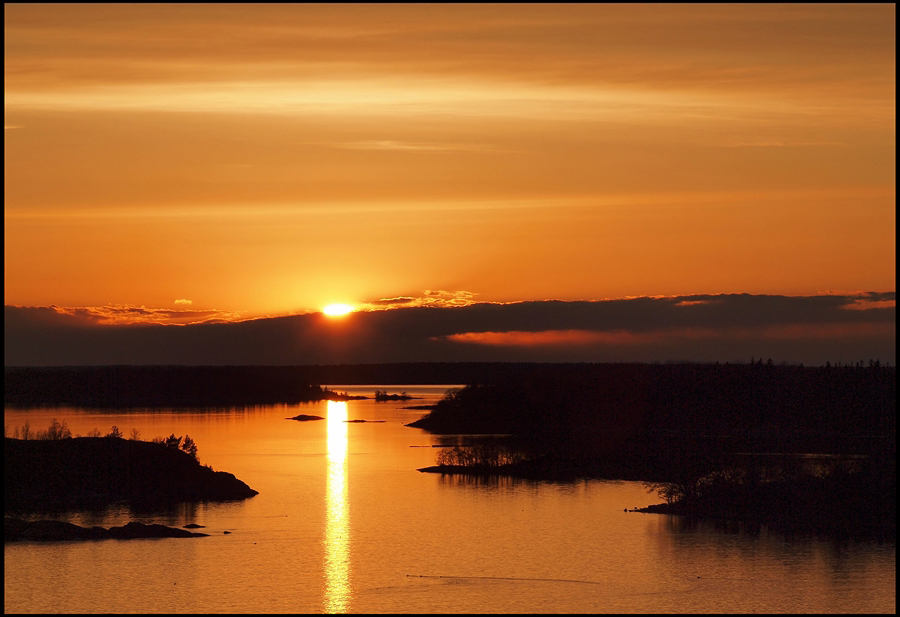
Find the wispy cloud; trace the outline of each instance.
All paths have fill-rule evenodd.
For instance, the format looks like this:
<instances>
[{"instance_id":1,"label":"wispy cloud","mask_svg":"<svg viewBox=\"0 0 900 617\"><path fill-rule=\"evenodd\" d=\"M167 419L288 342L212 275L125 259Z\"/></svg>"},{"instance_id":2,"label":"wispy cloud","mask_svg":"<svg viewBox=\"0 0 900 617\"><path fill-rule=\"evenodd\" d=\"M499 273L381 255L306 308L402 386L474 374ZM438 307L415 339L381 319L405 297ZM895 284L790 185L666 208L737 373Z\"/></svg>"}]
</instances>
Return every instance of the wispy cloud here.
<instances>
[{"instance_id":1,"label":"wispy cloud","mask_svg":"<svg viewBox=\"0 0 900 617\"><path fill-rule=\"evenodd\" d=\"M292 117L398 119L434 117L472 119L521 119L581 122L611 121L653 127L676 123L692 127L714 126L757 127L776 122L815 127L826 118L848 119L859 111L855 101L840 100L813 113L803 100L790 100L768 93L757 93L750 99L697 89L691 91L660 85L653 87L619 84L573 84L533 83L508 78L403 76L383 74L375 76L324 79L318 78L270 81L245 80L212 82L92 85L63 90L42 90L6 89L5 106L12 110L47 110L141 112L226 113ZM891 109L870 105L866 115L888 122ZM375 141L359 142L366 148L397 148L397 144Z\"/></svg>"},{"instance_id":2,"label":"wispy cloud","mask_svg":"<svg viewBox=\"0 0 900 617\"><path fill-rule=\"evenodd\" d=\"M821 140L823 141L807 141L787 139L769 138L758 138L756 139L727 141L720 145L724 147L737 148L770 148L793 147L797 148L804 147L818 147L829 146L838 147L851 145L845 142Z\"/></svg>"},{"instance_id":3,"label":"wispy cloud","mask_svg":"<svg viewBox=\"0 0 900 617\"><path fill-rule=\"evenodd\" d=\"M823 340L832 341L857 337L891 337L895 331L894 325L887 323L850 323L846 324L799 324L750 327L705 328L699 327L670 328L641 332L622 330L596 331L586 330L549 330L534 332L513 331L499 332L470 332L450 335L445 338L454 342L505 347L529 347L536 348L576 346L580 347L601 345L607 347L617 347L657 345L661 347L674 348L677 344L689 341L719 341L724 340L761 343L772 342Z\"/></svg>"},{"instance_id":4,"label":"wispy cloud","mask_svg":"<svg viewBox=\"0 0 900 617\"><path fill-rule=\"evenodd\" d=\"M848 310L866 310L890 308L895 308L896 302L894 294L882 294L870 292L861 294L853 299L841 308Z\"/></svg>"},{"instance_id":5,"label":"wispy cloud","mask_svg":"<svg viewBox=\"0 0 900 617\"><path fill-rule=\"evenodd\" d=\"M243 318L241 314L236 312L213 310L173 309L149 308L144 306L122 305L108 305L104 306L80 307L62 307L54 306L48 307L59 314L74 317L81 323L86 325L93 324L110 326L119 325L155 324L160 325L186 325L204 323L223 323L239 321ZM191 305L191 300L175 300L176 305Z\"/></svg>"},{"instance_id":6,"label":"wispy cloud","mask_svg":"<svg viewBox=\"0 0 900 617\"><path fill-rule=\"evenodd\" d=\"M381 308L389 308L414 305L419 299L411 296L399 296L397 297L385 298L369 301L366 304L372 307Z\"/></svg>"},{"instance_id":7,"label":"wispy cloud","mask_svg":"<svg viewBox=\"0 0 900 617\"><path fill-rule=\"evenodd\" d=\"M478 294L473 292L465 291L424 290L420 296L401 296L364 302L363 307L369 310L384 310L405 307L424 307L443 308L468 306L475 303L475 298Z\"/></svg>"},{"instance_id":8,"label":"wispy cloud","mask_svg":"<svg viewBox=\"0 0 900 617\"><path fill-rule=\"evenodd\" d=\"M484 151L495 150L493 146L478 144L446 143L428 143L387 140L364 141L324 144L332 147L345 149L358 150L397 151L433 151L437 152L446 151Z\"/></svg>"},{"instance_id":9,"label":"wispy cloud","mask_svg":"<svg viewBox=\"0 0 900 617\"><path fill-rule=\"evenodd\" d=\"M466 291L425 290L424 291L424 297L423 305L427 306L446 307L453 307L468 306L474 303L477 293Z\"/></svg>"}]
</instances>

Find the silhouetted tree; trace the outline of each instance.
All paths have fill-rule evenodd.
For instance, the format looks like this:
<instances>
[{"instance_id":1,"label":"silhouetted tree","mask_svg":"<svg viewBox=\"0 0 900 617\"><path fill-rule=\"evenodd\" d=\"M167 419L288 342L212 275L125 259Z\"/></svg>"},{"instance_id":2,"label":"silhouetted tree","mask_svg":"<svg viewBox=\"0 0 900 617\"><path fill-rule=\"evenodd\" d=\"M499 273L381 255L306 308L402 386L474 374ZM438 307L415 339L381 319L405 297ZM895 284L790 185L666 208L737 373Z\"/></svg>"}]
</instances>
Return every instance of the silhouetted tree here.
<instances>
[{"instance_id":1,"label":"silhouetted tree","mask_svg":"<svg viewBox=\"0 0 900 617\"><path fill-rule=\"evenodd\" d=\"M165 439L165 445L170 448L179 449L181 445L182 437L176 437L173 432L169 437Z\"/></svg>"},{"instance_id":2,"label":"silhouetted tree","mask_svg":"<svg viewBox=\"0 0 900 617\"><path fill-rule=\"evenodd\" d=\"M198 449L195 441L187 435L185 435L183 443L181 445L181 449L192 456L196 460L198 457L197 453Z\"/></svg>"},{"instance_id":3,"label":"silhouetted tree","mask_svg":"<svg viewBox=\"0 0 900 617\"><path fill-rule=\"evenodd\" d=\"M44 435L44 438L50 440L56 440L60 439L71 438L72 434L65 421L61 423L54 418L53 418L47 431Z\"/></svg>"}]
</instances>

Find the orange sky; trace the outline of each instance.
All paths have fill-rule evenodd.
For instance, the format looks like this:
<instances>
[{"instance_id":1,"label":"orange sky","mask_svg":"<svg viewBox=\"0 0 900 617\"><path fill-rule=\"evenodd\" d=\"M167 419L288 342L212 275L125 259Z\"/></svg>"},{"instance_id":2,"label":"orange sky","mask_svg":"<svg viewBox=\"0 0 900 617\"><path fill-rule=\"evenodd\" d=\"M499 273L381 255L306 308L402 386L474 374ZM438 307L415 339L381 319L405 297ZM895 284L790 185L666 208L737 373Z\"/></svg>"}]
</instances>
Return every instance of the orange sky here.
<instances>
[{"instance_id":1,"label":"orange sky","mask_svg":"<svg viewBox=\"0 0 900 617\"><path fill-rule=\"evenodd\" d=\"M895 289L895 5L27 5L5 4L5 305L79 307L114 305L225 311L250 317L316 310L333 301L360 304L393 297L503 301L720 293L816 294L831 291Z\"/></svg>"}]
</instances>

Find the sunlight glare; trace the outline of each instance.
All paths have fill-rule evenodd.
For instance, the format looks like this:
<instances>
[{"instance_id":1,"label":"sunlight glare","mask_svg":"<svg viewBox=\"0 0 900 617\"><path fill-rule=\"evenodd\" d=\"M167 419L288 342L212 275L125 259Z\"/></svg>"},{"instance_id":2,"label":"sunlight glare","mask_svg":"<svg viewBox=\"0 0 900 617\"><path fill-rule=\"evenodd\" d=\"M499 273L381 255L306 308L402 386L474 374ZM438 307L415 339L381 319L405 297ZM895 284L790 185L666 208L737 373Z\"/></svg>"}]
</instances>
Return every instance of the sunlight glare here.
<instances>
[{"instance_id":1,"label":"sunlight glare","mask_svg":"<svg viewBox=\"0 0 900 617\"><path fill-rule=\"evenodd\" d=\"M342 316L354 311L354 307L350 305L344 304L331 304L323 308L324 315L333 316Z\"/></svg>"},{"instance_id":2,"label":"sunlight glare","mask_svg":"<svg viewBox=\"0 0 900 617\"><path fill-rule=\"evenodd\" d=\"M348 407L346 402L327 401L327 455L328 467L326 500L325 563L326 588L325 593L325 613L342 613L349 609L350 593L349 534L347 470L346 462L348 447Z\"/></svg>"}]
</instances>

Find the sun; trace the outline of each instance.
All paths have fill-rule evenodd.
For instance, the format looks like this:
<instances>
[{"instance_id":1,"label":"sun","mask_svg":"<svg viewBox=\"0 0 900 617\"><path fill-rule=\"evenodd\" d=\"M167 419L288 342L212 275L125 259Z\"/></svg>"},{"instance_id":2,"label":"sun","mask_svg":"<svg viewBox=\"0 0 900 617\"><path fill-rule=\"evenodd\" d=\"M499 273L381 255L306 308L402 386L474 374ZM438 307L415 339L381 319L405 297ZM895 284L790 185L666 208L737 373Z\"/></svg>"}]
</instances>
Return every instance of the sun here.
<instances>
[{"instance_id":1,"label":"sun","mask_svg":"<svg viewBox=\"0 0 900 617\"><path fill-rule=\"evenodd\" d=\"M354 311L354 307L350 305L344 304L331 304L323 308L323 314L330 316L342 316Z\"/></svg>"}]
</instances>

